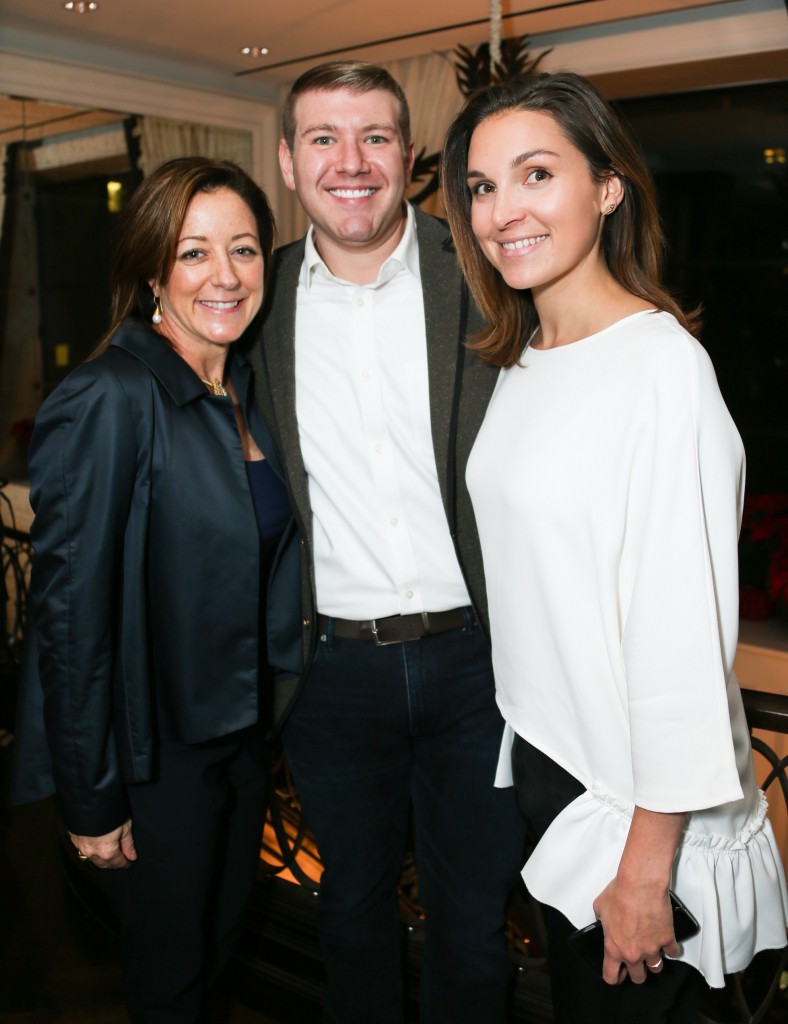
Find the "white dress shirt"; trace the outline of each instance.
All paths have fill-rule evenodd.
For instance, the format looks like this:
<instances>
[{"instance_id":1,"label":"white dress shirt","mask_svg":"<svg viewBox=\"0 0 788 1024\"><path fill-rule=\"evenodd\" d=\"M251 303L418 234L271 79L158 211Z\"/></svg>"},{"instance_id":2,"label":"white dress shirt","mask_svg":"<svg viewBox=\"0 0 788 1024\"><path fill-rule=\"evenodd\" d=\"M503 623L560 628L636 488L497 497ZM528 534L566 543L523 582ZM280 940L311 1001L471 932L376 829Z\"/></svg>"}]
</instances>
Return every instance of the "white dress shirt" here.
<instances>
[{"instance_id":1,"label":"white dress shirt","mask_svg":"<svg viewBox=\"0 0 788 1024\"><path fill-rule=\"evenodd\" d=\"M452 541L439 488L431 431L426 336L414 212L408 207L408 223L398 247L383 263L376 280L362 286L336 278L321 259L309 230L297 292L296 339L296 403L301 447L308 478L313 520L314 554L318 611L328 615L351 619L378 618L398 614L442 611L470 604Z\"/></svg>"}]
</instances>

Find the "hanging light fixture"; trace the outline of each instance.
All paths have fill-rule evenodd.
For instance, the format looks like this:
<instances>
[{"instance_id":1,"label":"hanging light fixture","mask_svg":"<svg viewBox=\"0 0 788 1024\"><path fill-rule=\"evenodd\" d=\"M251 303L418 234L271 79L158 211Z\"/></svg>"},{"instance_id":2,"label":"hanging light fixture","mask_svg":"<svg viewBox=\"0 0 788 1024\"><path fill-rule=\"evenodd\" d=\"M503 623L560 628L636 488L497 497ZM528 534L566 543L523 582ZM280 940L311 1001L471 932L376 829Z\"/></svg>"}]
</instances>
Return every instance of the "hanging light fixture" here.
<instances>
[{"instance_id":1,"label":"hanging light fixture","mask_svg":"<svg viewBox=\"0 0 788 1024\"><path fill-rule=\"evenodd\" d=\"M89 13L97 10L99 6L97 2L87 2L87 0L68 0L68 2L63 3L63 7L68 11L81 14Z\"/></svg>"}]
</instances>

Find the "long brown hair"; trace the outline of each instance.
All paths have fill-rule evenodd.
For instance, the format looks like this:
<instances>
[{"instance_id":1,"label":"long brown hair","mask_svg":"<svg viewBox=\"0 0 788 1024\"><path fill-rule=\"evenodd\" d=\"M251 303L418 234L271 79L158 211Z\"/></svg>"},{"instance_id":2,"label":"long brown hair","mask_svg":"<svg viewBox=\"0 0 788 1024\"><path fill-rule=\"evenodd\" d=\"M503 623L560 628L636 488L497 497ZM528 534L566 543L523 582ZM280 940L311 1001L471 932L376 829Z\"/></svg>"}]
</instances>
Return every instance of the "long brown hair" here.
<instances>
[{"instance_id":1,"label":"long brown hair","mask_svg":"<svg viewBox=\"0 0 788 1024\"><path fill-rule=\"evenodd\" d=\"M111 303L109 328L90 358L94 358L105 350L123 320L135 315L149 324L155 302L149 281L155 280L167 283L175 261L177 244L189 204L198 193L227 189L236 193L247 205L255 218L264 264L264 286L269 278L276 223L263 190L235 163L196 156L171 159L160 165L136 188L119 218L114 236L110 268Z\"/></svg>"},{"instance_id":2,"label":"long brown hair","mask_svg":"<svg viewBox=\"0 0 788 1024\"><path fill-rule=\"evenodd\" d=\"M613 214L605 218L601 239L602 252L612 276L631 293L674 315L687 330L698 330L698 312L686 314L664 288L661 277L664 242L651 175L633 137L616 112L588 80L572 72L540 73L514 79L482 89L471 96L448 130L442 154L442 184L447 215L462 268L479 309L490 326L473 346L486 361L503 367L516 365L526 340L540 324L530 291L511 289L484 256L471 228L471 195L467 180L469 146L475 128L489 117L513 111L525 110L550 113L567 139L585 156L593 179L601 183L614 174L623 183L624 197Z\"/></svg>"}]
</instances>

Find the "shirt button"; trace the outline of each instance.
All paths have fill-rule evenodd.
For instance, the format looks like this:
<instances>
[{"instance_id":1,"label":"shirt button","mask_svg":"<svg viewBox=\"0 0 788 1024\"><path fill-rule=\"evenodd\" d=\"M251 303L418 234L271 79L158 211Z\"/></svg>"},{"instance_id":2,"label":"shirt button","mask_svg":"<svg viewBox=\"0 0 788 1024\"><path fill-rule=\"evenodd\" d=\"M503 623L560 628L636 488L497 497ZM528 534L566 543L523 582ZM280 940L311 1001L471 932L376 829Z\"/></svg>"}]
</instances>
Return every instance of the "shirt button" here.
<instances>
[{"instance_id":1,"label":"shirt button","mask_svg":"<svg viewBox=\"0 0 788 1024\"><path fill-rule=\"evenodd\" d=\"M405 595L408 599L412 599L414 595L412 590L408 590Z\"/></svg>"},{"instance_id":2,"label":"shirt button","mask_svg":"<svg viewBox=\"0 0 788 1024\"><path fill-rule=\"evenodd\" d=\"M360 296L355 299L355 305L360 308L364 306L365 302L364 297Z\"/></svg>"},{"instance_id":3,"label":"shirt button","mask_svg":"<svg viewBox=\"0 0 788 1024\"><path fill-rule=\"evenodd\" d=\"M395 528L398 524L398 518L394 516L390 518L390 525L394 526Z\"/></svg>"},{"instance_id":4,"label":"shirt button","mask_svg":"<svg viewBox=\"0 0 788 1024\"><path fill-rule=\"evenodd\" d=\"M374 450L379 454L383 452L384 448L383 444L379 443L380 444L376 444Z\"/></svg>"},{"instance_id":5,"label":"shirt button","mask_svg":"<svg viewBox=\"0 0 788 1024\"><path fill-rule=\"evenodd\" d=\"M362 370L362 377L366 379L369 379L372 375L370 370L366 368Z\"/></svg>"}]
</instances>

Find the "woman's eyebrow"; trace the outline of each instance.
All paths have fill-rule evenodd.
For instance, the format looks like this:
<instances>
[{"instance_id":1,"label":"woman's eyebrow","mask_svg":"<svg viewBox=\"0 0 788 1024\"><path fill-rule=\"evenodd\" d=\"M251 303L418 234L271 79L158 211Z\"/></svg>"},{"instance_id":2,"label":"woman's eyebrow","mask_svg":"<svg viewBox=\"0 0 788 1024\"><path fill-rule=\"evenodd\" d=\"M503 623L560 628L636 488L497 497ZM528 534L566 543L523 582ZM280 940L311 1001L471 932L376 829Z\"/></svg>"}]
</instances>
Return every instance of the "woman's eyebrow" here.
<instances>
[{"instance_id":1,"label":"woman's eyebrow","mask_svg":"<svg viewBox=\"0 0 788 1024\"><path fill-rule=\"evenodd\" d=\"M545 155L555 157L559 156L555 152L544 149L533 149L520 154L513 159L510 165L512 169L516 169L524 163L537 156L541 156Z\"/></svg>"}]
</instances>

